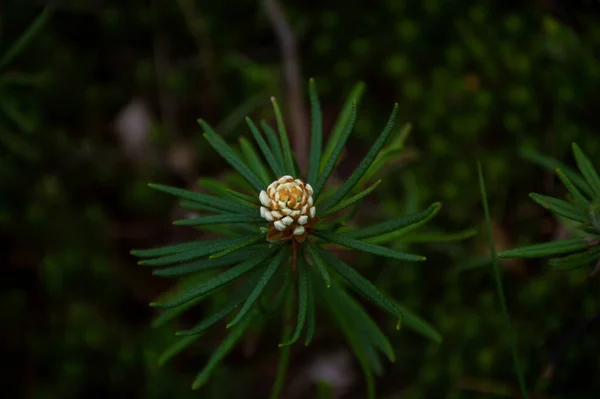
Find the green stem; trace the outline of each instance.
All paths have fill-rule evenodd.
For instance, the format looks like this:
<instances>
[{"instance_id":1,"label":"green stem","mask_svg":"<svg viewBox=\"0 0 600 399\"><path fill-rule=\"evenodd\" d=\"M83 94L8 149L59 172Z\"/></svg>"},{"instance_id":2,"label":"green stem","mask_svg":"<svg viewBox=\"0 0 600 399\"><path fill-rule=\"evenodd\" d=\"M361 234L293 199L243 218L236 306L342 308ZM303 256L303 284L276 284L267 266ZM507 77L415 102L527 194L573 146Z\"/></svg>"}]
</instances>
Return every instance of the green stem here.
<instances>
[{"instance_id":1,"label":"green stem","mask_svg":"<svg viewBox=\"0 0 600 399\"><path fill-rule=\"evenodd\" d=\"M528 394L516 347L516 341L505 297L500 269L499 270L498 258L491 226L491 222L485 185L481 165L478 161L478 173L481 196L484 209L486 226L492 260L493 272L499 299L506 327L514 365L523 399L528 399Z\"/></svg>"},{"instance_id":2,"label":"green stem","mask_svg":"<svg viewBox=\"0 0 600 399\"><path fill-rule=\"evenodd\" d=\"M270 398L273 399L278 399L282 391L289 363L291 346L285 346L279 350L281 350L277 373L276 380L273 387ZM279 342L286 342L290 340L292 333L292 327L291 319L293 310L294 296L294 290L290 286L284 307L282 340Z\"/></svg>"}]
</instances>

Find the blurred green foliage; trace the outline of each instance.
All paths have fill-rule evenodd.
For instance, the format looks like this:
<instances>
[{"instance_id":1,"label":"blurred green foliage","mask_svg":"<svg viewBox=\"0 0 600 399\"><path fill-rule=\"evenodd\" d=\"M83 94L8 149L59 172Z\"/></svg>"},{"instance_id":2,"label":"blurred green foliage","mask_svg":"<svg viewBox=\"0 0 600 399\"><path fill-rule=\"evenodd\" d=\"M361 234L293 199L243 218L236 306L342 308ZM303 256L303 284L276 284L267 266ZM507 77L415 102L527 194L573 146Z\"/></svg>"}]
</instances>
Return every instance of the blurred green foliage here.
<instances>
[{"instance_id":1,"label":"blurred green foliage","mask_svg":"<svg viewBox=\"0 0 600 399\"><path fill-rule=\"evenodd\" d=\"M54 8L42 31L0 70L0 233L3 243L0 291L3 360L11 367L1 375L11 397L51 398L102 397L193 397L188 383L223 335L224 328L194 346L187 356L159 369L157 355L173 339L174 326L148 329L153 313L146 303L166 288L163 280L152 278L127 254L128 249L185 240L180 231L164 228L178 211L168 199L154 196L145 186L150 179L190 185L200 176L222 177L224 165L204 143L195 122L198 116L210 121L231 141L244 130L243 116L269 117L268 97L285 93L279 49L262 6L256 1L237 2L235 8L223 2L175 1L88 2L72 0ZM600 88L600 24L583 16L576 30L538 3L478 1L462 2L389 0L371 4L356 1L284 3L300 45L304 75L318 78L327 132L353 82L363 80L367 85L355 134L341 167L349 172L373 139L394 100L400 103L399 121L413 123L407 154L386 174L375 201L368 202L357 217L376 221L410 212L441 198L445 204L437 220L439 230L456 231L482 222L474 160L483 162L498 249L545 241L564 233L559 223L529 202L529 191L558 196L565 193L552 174L520 158L519 150L530 149L573 165L569 145L576 140L598 165L600 142L596 96ZM359 256L354 261L360 271L432 323L444 335L440 345L407 331L391 334L398 360L376 381L381 398L476 398L515 392L516 384L489 269L474 267L486 253L482 238L460 243L442 243L433 247L403 243L428 256L427 265L398 267L395 262ZM504 263L505 288L528 386L552 397L593 398L600 388L597 330L600 310L597 279L586 279L585 269L566 274L547 271L541 262ZM267 339L251 340L232 354L201 396L209 398L265 397L276 374L277 349ZM39 3L12 1L2 5L0 55L4 55L43 10ZM123 135L115 134L116 118L131 100L143 100L152 116L148 135L136 152L126 151ZM293 351L291 377L300 375L314 356L344 343L321 313L313 349ZM364 397L364 387L359 378L348 397ZM311 387L306 397L315 397L318 386ZM277 336L279 325L266 330Z\"/></svg>"}]
</instances>

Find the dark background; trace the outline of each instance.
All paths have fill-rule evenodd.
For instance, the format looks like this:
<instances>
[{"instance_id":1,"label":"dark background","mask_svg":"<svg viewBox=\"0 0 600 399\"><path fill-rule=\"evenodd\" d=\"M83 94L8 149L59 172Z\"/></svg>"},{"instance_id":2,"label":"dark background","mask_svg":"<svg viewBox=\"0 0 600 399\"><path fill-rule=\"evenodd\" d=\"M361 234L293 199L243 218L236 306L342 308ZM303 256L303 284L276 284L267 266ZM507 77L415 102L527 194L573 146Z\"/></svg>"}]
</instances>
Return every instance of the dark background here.
<instances>
[{"instance_id":1,"label":"dark background","mask_svg":"<svg viewBox=\"0 0 600 399\"><path fill-rule=\"evenodd\" d=\"M226 359L206 389L190 391L191 381L225 331L218 325L198 344L160 369L155 363L161 351L172 342L177 323L157 329L149 327L155 311L146 305L172 283L137 265L128 250L182 241L192 233L169 223L182 214L172 199L147 189L148 181L191 187L199 177L220 177L228 168L203 139L195 119L203 117L231 142L248 133L243 116L271 118L269 96L276 95L289 116L281 49L264 5L260 1L74 0L52 4L52 16L32 42L0 72L0 315L2 390L11 398L192 398L263 398L268 396L277 364L279 321L274 319L262 335L253 334ZM343 177L374 140L396 100L400 106L400 121L414 124L406 149L369 204L390 217L421 209L437 199L445 205L433 225L447 232L481 226L482 218L475 164L480 159L485 169L497 246L502 249L565 236L568 232L526 196L531 191L562 196L564 191L553 174L518 155L526 148L571 164L570 143L576 140L599 167L600 146L598 100L600 92L600 7L596 1L347 1L284 1L283 6L297 42L303 89L309 76L317 78L326 128L330 128L353 84L363 80L368 88L359 108L359 118L338 177ZM413 246L430 259L423 265L400 265L366 256L357 258L362 272L439 330L445 339L440 345L409 331L395 332L389 318L373 312L396 346L397 359L377 381L380 398L448 398L519 397L490 269L475 266L486 253L485 237L481 234L463 242ZM598 279L586 278L590 270L561 273L550 271L543 261L503 262L506 292L528 385L541 398L600 398L599 314ZM349 398L365 396L362 377L342 338L325 317L319 320L314 344L294 346L285 397L317 397L309 372L323 357L334 386L345 387ZM9 0L1 3L0 54L4 54L46 6L41 2ZM202 317L202 308L187 318Z\"/></svg>"}]
</instances>

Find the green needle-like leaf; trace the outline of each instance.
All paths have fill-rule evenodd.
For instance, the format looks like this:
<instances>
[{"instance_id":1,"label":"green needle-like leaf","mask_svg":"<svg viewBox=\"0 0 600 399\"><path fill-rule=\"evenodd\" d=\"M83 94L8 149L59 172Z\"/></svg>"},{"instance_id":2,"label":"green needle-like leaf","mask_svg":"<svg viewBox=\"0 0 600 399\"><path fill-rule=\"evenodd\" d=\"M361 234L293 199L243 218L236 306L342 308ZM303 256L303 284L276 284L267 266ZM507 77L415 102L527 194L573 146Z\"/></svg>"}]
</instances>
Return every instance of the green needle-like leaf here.
<instances>
[{"instance_id":1,"label":"green needle-like leaf","mask_svg":"<svg viewBox=\"0 0 600 399\"><path fill-rule=\"evenodd\" d=\"M148 249L132 250L129 252L134 256L143 258L146 257L153 257L169 255L175 254L188 251L196 248L200 245L204 244L211 245L221 240L207 240L202 242L195 241L176 244L164 246L157 248Z\"/></svg>"},{"instance_id":2,"label":"green needle-like leaf","mask_svg":"<svg viewBox=\"0 0 600 399\"><path fill-rule=\"evenodd\" d=\"M298 268L298 312L296 328L290 340L278 346L282 347L291 345L297 342L300 337L305 324L308 306L308 274L307 265L303 257L299 257Z\"/></svg>"},{"instance_id":3,"label":"green needle-like leaf","mask_svg":"<svg viewBox=\"0 0 600 399\"><path fill-rule=\"evenodd\" d=\"M198 193L191 191L174 187L158 184L149 183L148 186L153 189L190 201L194 202L200 205L209 207L211 209L215 209L222 213L230 213L255 214L255 210L242 205L236 202L205 194Z\"/></svg>"},{"instance_id":4,"label":"green needle-like leaf","mask_svg":"<svg viewBox=\"0 0 600 399\"><path fill-rule=\"evenodd\" d=\"M377 172L390 163L401 159L400 154L404 149L404 145L410 133L412 127L411 123L407 123L401 127L398 134L394 135L392 141L380 151L372 164L366 172L360 182L359 185L363 184L371 179Z\"/></svg>"},{"instance_id":5,"label":"green needle-like leaf","mask_svg":"<svg viewBox=\"0 0 600 399\"><path fill-rule=\"evenodd\" d=\"M263 249L248 248L243 250L237 251L227 256L216 259L204 258L199 260L184 264L166 268L154 270L152 274L164 277L176 277L187 274L233 265L251 258L260 253Z\"/></svg>"},{"instance_id":6,"label":"green needle-like leaf","mask_svg":"<svg viewBox=\"0 0 600 399\"><path fill-rule=\"evenodd\" d=\"M203 386L208 380L213 370L229 352L233 349L244 334L255 314L253 311L252 313L247 315L242 322L237 325L221 343L212 354L212 355L205 367L198 375L192 385L192 389L196 390ZM190 336L194 338L199 336Z\"/></svg>"},{"instance_id":7,"label":"green needle-like leaf","mask_svg":"<svg viewBox=\"0 0 600 399\"><path fill-rule=\"evenodd\" d=\"M356 302L343 288L337 285L332 290L340 297L339 310L347 309L349 319L353 321L354 328L363 333L376 347L382 351L391 362L395 362L395 354L392 346L388 339L373 320L366 312L363 307ZM403 313L404 320L407 319Z\"/></svg>"},{"instance_id":8,"label":"green needle-like leaf","mask_svg":"<svg viewBox=\"0 0 600 399\"><path fill-rule=\"evenodd\" d=\"M338 258L324 250L318 248L319 253L336 272L347 281L359 293L374 304L386 311L396 318L397 322L397 329L399 329L402 323L403 316L401 311L388 296L381 291L354 269Z\"/></svg>"},{"instance_id":9,"label":"green needle-like leaf","mask_svg":"<svg viewBox=\"0 0 600 399\"><path fill-rule=\"evenodd\" d=\"M279 165L281 165L281 171L282 173L280 177L286 174L285 171L286 168L282 148L276 133L274 129L268 124L263 120L261 120L261 126L266 136L274 156L278 161Z\"/></svg>"},{"instance_id":10,"label":"green needle-like leaf","mask_svg":"<svg viewBox=\"0 0 600 399\"><path fill-rule=\"evenodd\" d=\"M552 170L561 169L573 182L578 188L586 193L591 196L592 192L587 182L573 169L551 158L546 157L530 150L521 150L520 152L523 157L545 168Z\"/></svg>"},{"instance_id":11,"label":"green needle-like leaf","mask_svg":"<svg viewBox=\"0 0 600 399\"><path fill-rule=\"evenodd\" d=\"M598 244L594 246L583 252L570 255L565 257L559 258L554 258L550 260L549 265L554 268L558 270L570 270L582 267L590 264L599 260L600 258L600 246Z\"/></svg>"},{"instance_id":12,"label":"green needle-like leaf","mask_svg":"<svg viewBox=\"0 0 600 399\"><path fill-rule=\"evenodd\" d=\"M215 259L220 258L234 252L251 245L264 239L264 235L262 234L256 235L241 241L219 252L211 254L210 257L211 259Z\"/></svg>"},{"instance_id":13,"label":"green needle-like leaf","mask_svg":"<svg viewBox=\"0 0 600 399\"><path fill-rule=\"evenodd\" d=\"M198 297L180 306L173 308L167 309L161 312L161 314L154 319L151 324L153 328L157 328L174 319L197 304L201 301L206 298L206 294L205 296Z\"/></svg>"},{"instance_id":14,"label":"green needle-like leaf","mask_svg":"<svg viewBox=\"0 0 600 399\"><path fill-rule=\"evenodd\" d=\"M261 299L261 306L265 309L268 314L272 314L280 308L284 301L288 292L290 291L290 287L294 278L292 271L287 269L283 270L280 269L283 275L283 283L281 284L277 281L272 280L275 287L279 287L277 294L273 298L269 298L268 295L264 295Z\"/></svg>"},{"instance_id":15,"label":"green needle-like leaf","mask_svg":"<svg viewBox=\"0 0 600 399\"><path fill-rule=\"evenodd\" d=\"M377 224L350 232L345 233L346 236L357 239L367 239L367 241L374 244L389 241L404 235L425 224L437 214L441 208L441 203L437 202L432 204L424 211L399 217Z\"/></svg>"},{"instance_id":16,"label":"green needle-like leaf","mask_svg":"<svg viewBox=\"0 0 600 399\"><path fill-rule=\"evenodd\" d=\"M316 182L319 174L322 149L322 114L315 82L312 78L309 81L309 96L311 108L311 132L310 151L309 168L307 182L310 183Z\"/></svg>"},{"instance_id":17,"label":"green needle-like leaf","mask_svg":"<svg viewBox=\"0 0 600 399\"><path fill-rule=\"evenodd\" d=\"M224 212L223 210L219 209L206 205L201 204L187 200L184 200L179 202L179 206L184 209L200 211L203 211L215 213L224 213ZM229 212L224 211L225 213L229 213Z\"/></svg>"},{"instance_id":18,"label":"green needle-like leaf","mask_svg":"<svg viewBox=\"0 0 600 399\"><path fill-rule=\"evenodd\" d=\"M240 199L244 201L251 206L252 206L253 209L257 209L254 205L259 206L261 205L260 201L258 197L251 196L235 191L236 190L227 189L226 192L236 198Z\"/></svg>"},{"instance_id":19,"label":"green needle-like leaf","mask_svg":"<svg viewBox=\"0 0 600 399\"><path fill-rule=\"evenodd\" d=\"M0 69L3 68L22 52L35 38L39 34L49 21L51 16L51 12L47 7L37 16L31 25L26 30L9 48L0 59Z\"/></svg>"},{"instance_id":20,"label":"green needle-like leaf","mask_svg":"<svg viewBox=\"0 0 600 399\"><path fill-rule=\"evenodd\" d=\"M261 179L265 186L271 183L273 180L270 174L262 161L250 142L244 137L239 138L241 151L248 165L252 170L256 172L257 176Z\"/></svg>"},{"instance_id":21,"label":"green needle-like leaf","mask_svg":"<svg viewBox=\"0 0 600 399\"><path fill-rule=\"evenodd\" d=\"M253 288L264 271L259 269L237 290L233 294L226 303L215 312L190 329L179 331L175 335L180 336L196 335L200 334L227 316L245 301Z\"/></svg>"},{"instance_id":22,"label":"green needle-like leaf","mask_svg":"<svg viewBox=\"0 0 600 399\"><path fill-rule=\"evenodd\" d=\"M517 350L516 340L510 316L507 305L503 287L502 277L499 265L492 229L487 196L481 164L477 163L481 200L483 204L486 228L487 232L493 271L496 289L501 308L512 356L515 373L518 380L522 398L528 399L528 393L518 355Z\"/></svg>"},{"instance_id":23,"label":"green needle-like leaf","mask_svg":"<svg viewBox=\"0 0 600 399\"><path fill-rule=\"evenodd\" d=\"M415 233L401 237L400 240L404 243L416 243L437 242L435 243L443 242L458 241L473 237L473 236L477 235L477 230L471 228L461 231L452 233L440 232L431 232Z\"/></svg>"},{"instance_id":24,"label":"green needle-like leaf","mask_svg":"<svg viewBox=\"0 0 600 399\"><path fill-rule=\"evenodd\" d=\"M347 199L340 202L336 205L323 212L322 215L323 218L346 208L361 200L368 195L377 188L377 187L381 182L381 180L378 180L368 188L353 196Z\"/></svg>"},{"instance_id":25,"label":"green needle-like leaf","mask_svg":"<svg viewBox=\"0 0 600 399\"><path fill-rule=\"evenodd\" d=\"M182 338L178 340L170 346L159 356L158 363L161 366L165 364L165 363L185 349L198 339L201 336L197 335L195 336L191 336Z\"/></svg>"},{"instance_id":26,"label":"green needle-like leaf","mask_svg":"<svg viewBox=\"0 0 600 399\"><path fill-rule=\"evenodd\" d=\"M236 325L250 310L275 272L276 272L279 267L289 255L286 248L284 247L280 249L278 254L274 256L269 265L249 296L248 297L237 316L226 326L230 328Z\"/></svg>"},{"instance_id":27,"label":"green needle-like leaf","mask_svg":"<svg viewBox=\"0 0 600 399\"><path fill-rule=\"evenodd\" d=\"M314 265L316 266L324 280L327 287L331 287L331 279L328 271L325 262L319 254L314 245L309 242L306 247L308 252L310 255Z\"/></svg>"},{"instance_id":28,"label":"green needle-like leaf","mask_svg":"<svg viewBox=\"0 0 600 399\"><path fill-rule=\"evenodd\" d=\"M197 297L211 292L227 284L253 269L264 262L272 256L274 251L270 250L258 255L251 259L239 264L211 279L177 293L171 295L170 297L158 302L151 303L150 306L165 308L171 308L187 302Z\"/></svg>"},{"instance_id":29,"label":"green needle-like leaf","mask_svg":"<svg viewBox=\"0 0 600 399\"><path fill-rule=\"evenodd\" d=\"M437 343L441 343L443 339L441 334L429 323L416 315L401 304L395 301L394 302L401 311L403 315L403 322L406 327L411 329L425 337L430 339Z\"/></svg>"},{"instance_id":30,"label":"green needle-like leaf","mask_svg":"<svg viewBox=\"0 0 600 399\"><path fill-rule=\"evenodd\" d=\"M576 143L572 143L573 151L576 162L581 173L585 179L587 183L596 197L600 197L600 177L597 172L593 164Z\"/></svg>"},{"instance_id":31,"label":"green needle-like leaf","mask_svg":"<svg viewBox=\"0 0 600 399\"><path fill-rule=\"evenodd\" d=\"M589 201L581 192L575 185L567 175L560 169L555 169L558 176L567 189L571 194L578 205L589 205Z\"/></svg>"},{"instance_id":32,"label":"green needle-like leaf","mask_svg":"<svg viewBox=\"0 0 600 399\"><path fill-rule=\"evenodd\" d=\"M589 238L575 238L573 239L563 240L531 245L504 251L498 254L499 258L509 259L510 258L537 258L556 255L564 254L581 251L598 244L599 240L593 240Z\"/></svg>"},{"instance_id":33,"label":"green needle-like leaf","mask_svg":"<svg viewBox=\"0 0 600 399\"><path fill-rule=\"evenodd\" d=\"M313 188L314 189L313 198L316 199L321 191L332 172L354 126L356 119L356 103L354 103L352 109L352 113L343 133L333 150L330 157L327 160L323 169L319 175L317 182Z\"/></svg>"},{"instance_id":34,"label":"green needle-like leaf","mask_svg":"<svg viewBox=\"0 0 600 399\"><path fill-rule=\"evenodd\" d=\"M342 136L347 125L353 114L357 105L359 104L365 89L365 84L362 82L358 82L352 89L349 96L344 104L325 148L320 161L320 170L323 170L328 159L332 156L334 149Z\"/></svg>"},{"instance_id":35,"label":"green needle-like leaf","mask_svg":"<svg viewBox=\"0 0 600 399\"><path fill-rule=\"evenodd\" d=\"M326 213L331 207L336 206L358 183L363 176L367 171L374 161L379 152L386 142L394 127L399 105L396 103L390 116L382 132L369 151L349 178L345 180L343 184L338 188L333 196L326 200L322 207Z\"/></svg>"},{"instance_id":36,"label":"green needle-like leaf","mask_svg":"<svg viewBox=\"0 0 600 399\"><path fill-rule=\"evenodd\" d=\"M529 195L532 200L544 208L554 213L577 222L582 223L586 223L586 218L583 212L582 212L571 204L565 201L556 198L535 193L530 193Z\"/></svg>"},{"instance_id":37,"label":"green needle-like leaf","mask_svg":"<svg viewBox=\"0 0 600 399\"><path fill-rule=\"evenodd\" d=\"M195 246L188 250L152 259L146 259L137 263L141 265L156 266L161 266L188 261L208 255L219 253L221 251L234 247L242 243L246 243L249 239L257 237L255 235L249 235L228 239L224 239L200 241L196 242Z\"/></svg>"},{"instance_id":38,"label":"green needle-like leaf","mask_svg":"<svg viewBox=\"0 0 600 399\"><path fill-rule=\"evenodd\" d=\"M198 122L202 127L204 131L204 136L212 147L237 171L242 175L247 182L256 190L259 191L264 188L264 184L257 176L234 151L226 142L223 138L216 133L206 122L200 119Z\"/></svg>"},{"instance_id":39,"label":"green needle-like leaf","mask_svg":"<svg viewBox=\"0 0 600 399\"><path fill-rule=\"evenodd\" d=\"M262 136L259 130L250 118L246 117L246 122L250 129L256 142L260 149L263 155L270 167L277 177L285 175L283 168L283 164L281 164L279 160L275 155Z\"/></svg>"},{"instance_id":40,"label":"green needle-like leaf","mask_svg":"<svg viewBox=\"0 0 600 399\"><path fill-rule=\"evenodd\" d=\"M305 346L308 346L312 341L314 335L315 329L315 306L314 299L315 293L313 287L314 282L311 273L308 273L308 292L307 315L307 324L305 340Z\"/></svg>"},{"instance_id":41,"label":"green needle-like leaf","mask_svg":"<svg viewBox=\"0 0 600 399\"><path fill-rule=\"evenodd\" d=\"M260 223L266 221L259 215L254 216L243 214L227 214L223 215L216 215L204 216L193 218L174 221L173 224L180 226L198 226L209 225L226 224L249 223Z\"/></svg>"},{"instance_id":42,"label":"green needle-like leaf","mask_svg":"<svg viewBox=\"0 0 600 399\"><path fill-rule=\"evenodd\" d=\"M285 167L285 172L289 175L293 176L297 176L297 171L296 171L289 140L282 114L280 110L279 106L275 98L271 96L271 100L277 123L279 134L280 141L283 152L284 163Z\"/></svg>"},{"instance_id":43,"label":"green needle-like leaf","mask_svg":"<svg viewBox=\"0 0 600 399\"><path fill-rule=\"evenodd\" d=\"M317 237L321 238L329 242L341 245L346 247L373 254L398 260L416 262L427 260L424 256L400 252L392 249L372 244L351 238L345 235L317 230L313 231Z\"/></svg>"}]
</instances>

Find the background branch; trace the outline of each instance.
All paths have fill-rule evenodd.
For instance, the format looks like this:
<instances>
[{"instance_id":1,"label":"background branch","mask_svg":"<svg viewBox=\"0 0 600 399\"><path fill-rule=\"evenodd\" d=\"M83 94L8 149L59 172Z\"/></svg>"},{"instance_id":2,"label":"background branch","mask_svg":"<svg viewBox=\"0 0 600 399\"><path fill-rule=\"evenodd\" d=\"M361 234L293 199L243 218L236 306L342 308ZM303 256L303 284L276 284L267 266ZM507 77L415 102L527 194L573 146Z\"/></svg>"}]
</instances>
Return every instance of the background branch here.
<instances>
[{"instance_id":1,"label":"background branch","mask_svg":"<svg viewBox=\"0 0 600 399\"><path fill-rule=\"evenodd\" d=\"M292 143L299 166L301 174L305 175L307 171L309 151L308 138L308 128L307 124L308 118L306 108L303 101L302 81L297 48L297 42L280 4L277 0L265 0L265 6L267 15L271 23L279 44L283 61L285 85L287 100L291 117L291 128L290 133L292 137Z\"/></svg>"}]
</instances>

